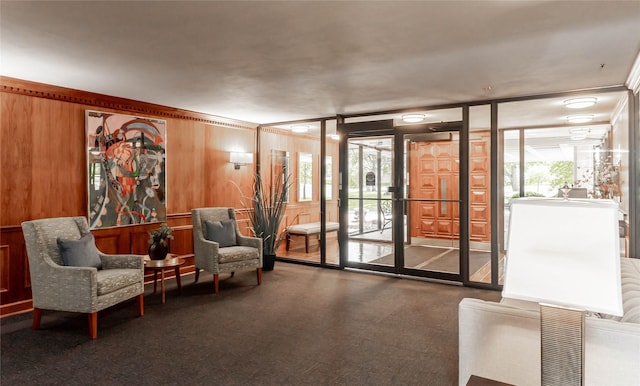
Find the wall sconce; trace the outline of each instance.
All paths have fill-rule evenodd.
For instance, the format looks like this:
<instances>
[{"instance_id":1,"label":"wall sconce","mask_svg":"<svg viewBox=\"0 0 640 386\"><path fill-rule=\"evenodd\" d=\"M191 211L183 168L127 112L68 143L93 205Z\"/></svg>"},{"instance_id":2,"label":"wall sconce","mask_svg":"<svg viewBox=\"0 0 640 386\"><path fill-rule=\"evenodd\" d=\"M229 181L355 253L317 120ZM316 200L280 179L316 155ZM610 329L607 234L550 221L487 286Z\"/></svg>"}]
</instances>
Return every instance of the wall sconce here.
<instances>
[{"instance_id":1,"label":"wall sconce","mask_svg":"<svg viewBox=\"0 0 640 386\"><path fill-rule=\"evenodd\" d=\"M230 152L230 163L234 163L234 169L240 169L241 166L244 166L248 164L252 164L253 162L253 153L237 152Z\"/></svg>"}]
</instances>

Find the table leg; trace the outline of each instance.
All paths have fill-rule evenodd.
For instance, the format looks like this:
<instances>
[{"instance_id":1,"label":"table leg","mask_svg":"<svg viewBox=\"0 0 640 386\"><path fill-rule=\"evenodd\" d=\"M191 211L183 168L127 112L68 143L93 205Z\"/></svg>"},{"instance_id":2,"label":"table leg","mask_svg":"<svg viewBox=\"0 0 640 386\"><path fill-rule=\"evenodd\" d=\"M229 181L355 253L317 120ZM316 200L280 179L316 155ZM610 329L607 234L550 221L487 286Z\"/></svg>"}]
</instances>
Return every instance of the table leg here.
<instances>
[{"instance_id":1,"label":"table leg","mask_svg":"<svg viewBox=\"0 0 640 386\"><path fill-rule=\"evenodd\" d=\"M156 294L157 290L157 271L156 269L152 270L154 271L154 294Z\"/></svg>"},{"instance_id":2,"label":"table leg","mask_svg":"<svg viewBox=\"0 0 640 386\"><path fill-rule=\"evenodd\" d=\"M165 302L165 280L164 269L161 269L161 296L162 304L166 303Z\"/></svg>"},{"instance_id":3,"label":"table leg","mask_svg":"<svg viewBox=\"0 0 640 386\"><path fill-rule=\"evenodd\" d=\"M175 269L175 273L177 285L179 293L180 294L182 294L181 281L180 273L180 269L179 266L176 266Z\"/></svg>"}]
</instances>

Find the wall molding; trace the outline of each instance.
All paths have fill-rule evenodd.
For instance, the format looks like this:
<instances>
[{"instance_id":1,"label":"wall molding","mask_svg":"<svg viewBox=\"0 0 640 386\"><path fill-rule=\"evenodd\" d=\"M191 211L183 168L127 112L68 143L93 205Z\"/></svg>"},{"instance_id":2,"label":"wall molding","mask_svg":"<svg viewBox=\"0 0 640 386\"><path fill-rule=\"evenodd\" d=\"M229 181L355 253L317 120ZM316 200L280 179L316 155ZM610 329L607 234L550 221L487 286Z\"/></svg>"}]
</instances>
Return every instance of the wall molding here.
<instances>
[{"instance_id":1,"label":"wall molding","mask_svg":"<svg viewBox=\"0 0 640 386\"><path fill-rule=\"evenodd\" d=\"M627 79L626 84L628 88L632 90L637 95L640 91L640 52L638 54Z\"/></svg>"},{"instance_id":2,"label":"wall molding","mask_svg":"<svg viewBox=\"0 0 640 386\"><path fill-rule=\"evenodd\" d=\"M140 114L154 115L159 117L181 119L199 122L212 125L251 130L256 130L258 125L248 122L201 113L123 98L68 88L7 77L0 75L0 85L2 92L10 93L80 104L102 108L106 108Z\"/></svg>"}]
</instances>

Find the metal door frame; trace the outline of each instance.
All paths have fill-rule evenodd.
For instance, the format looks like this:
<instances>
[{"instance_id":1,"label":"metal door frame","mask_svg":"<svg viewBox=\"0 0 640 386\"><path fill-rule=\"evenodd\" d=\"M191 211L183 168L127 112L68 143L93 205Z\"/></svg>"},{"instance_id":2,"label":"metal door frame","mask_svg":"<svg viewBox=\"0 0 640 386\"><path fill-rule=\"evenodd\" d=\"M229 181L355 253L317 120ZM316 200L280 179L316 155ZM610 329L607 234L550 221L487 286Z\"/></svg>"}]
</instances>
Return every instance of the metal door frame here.
<instances>
[{"instance_id":1,"label":"metal door frame","mask_svg":"<svg viewBox=\"0 0 640 386\"><path fill-rule=\"evenodd\" d=\"M340 223L339 239L340 249L340 268L352 268L403 275L457 282L466 282L468 277L469 242L468 237L468 218L467 214L468 206L468 152L464 150L468 147L469 136L467 123L468 108L463 108L463 121L410 125L394 127L393 120L386 120L345 124L343 119L338 119L338 132L343 139L340 143L340 151L339 203ZM452 273L404 268L404 234L405 230L404 217L405 210L404 189L404 134L430 133L438 131L459 131L459 211L460 228L459 245L460 273ZM388 266L348 261L348 204L348 175L347 171L348 147L349 139L361 137L375 137L378 136L394 136L394 150L393 181L395 188L392 201L394 218L403 220L393 222L394 266Z\"/></svg>"}]
</instances>

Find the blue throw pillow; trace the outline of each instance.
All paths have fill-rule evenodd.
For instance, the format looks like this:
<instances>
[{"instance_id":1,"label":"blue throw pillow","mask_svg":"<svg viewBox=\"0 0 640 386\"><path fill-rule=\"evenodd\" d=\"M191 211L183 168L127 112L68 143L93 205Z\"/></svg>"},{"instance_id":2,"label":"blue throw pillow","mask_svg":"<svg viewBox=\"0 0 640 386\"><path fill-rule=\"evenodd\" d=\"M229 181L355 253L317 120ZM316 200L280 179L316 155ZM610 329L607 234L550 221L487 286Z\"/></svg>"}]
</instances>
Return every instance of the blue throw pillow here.
<instances>
[{"instance_id":1,"label":"blue throw pillow","mask_svg":"<svg viewBox=\"0 0 640 386\"><path fill-rule=\"evenodd\" d=\"M94 237L90 232L77 240L73 240L57 238L57 244L65 266L92 267L99 269L101 269L101 261L98 250L95 245L95 241Z\"/></svg>"},{"instance_id":2,"label":"blue throw pillow","mask_svg":"<svg viewBox=\"0 0 640 386\"><path fill-rule=\"evenodd\" d=\"M235 220L231 219L226 220L218 221L205 221L207 240L212 241L219 243L219 247L227 247L236 245Z\"/></svg>"}]
</instances>

